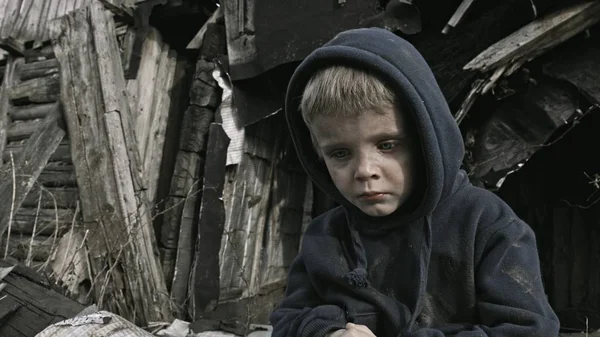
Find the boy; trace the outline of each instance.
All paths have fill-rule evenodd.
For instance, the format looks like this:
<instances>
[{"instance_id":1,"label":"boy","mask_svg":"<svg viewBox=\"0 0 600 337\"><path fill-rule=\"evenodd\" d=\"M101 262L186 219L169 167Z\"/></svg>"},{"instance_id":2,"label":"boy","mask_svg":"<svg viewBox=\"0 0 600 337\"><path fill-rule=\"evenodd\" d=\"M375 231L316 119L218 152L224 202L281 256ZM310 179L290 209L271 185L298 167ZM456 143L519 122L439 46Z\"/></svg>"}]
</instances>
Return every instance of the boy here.
<instances>
[{"instance_id":1,"label":"boy","mask_svg":"<svg viewBox=\"0 0 600 337\"><path fill-rule=\"evenodd\" d=\"M384 337L407 336L431 337L454 336L558 336L559 323L544 294L534 234L500 199L490 192L471 186L460 166L464 153L462 137L430 69L416 49L395 34L381 29L358 29L342 33L314 52L298 67L289 84L286 100L286 116L296 150L312 181L342 205L314 219L306 232L300 252L291 266L285 298L271 316L274 337L371 336Z\"/></svg>"}]
</instances>

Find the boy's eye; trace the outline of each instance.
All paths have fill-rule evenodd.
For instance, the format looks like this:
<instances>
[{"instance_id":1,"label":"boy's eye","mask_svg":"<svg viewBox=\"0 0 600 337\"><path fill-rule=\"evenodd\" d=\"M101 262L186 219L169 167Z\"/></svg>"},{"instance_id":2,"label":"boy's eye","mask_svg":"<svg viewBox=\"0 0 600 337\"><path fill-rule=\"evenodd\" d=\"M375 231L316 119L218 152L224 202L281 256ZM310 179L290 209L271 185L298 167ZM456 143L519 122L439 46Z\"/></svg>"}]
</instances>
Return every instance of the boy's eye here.
<instances>
[{"instance_id":1,"label":"boy's eye","mask_svg":"<svg viewBox=\"0 0 600 337\"><path fill-rule=\"evenodd\" d=\"M379 150L386 151L391 150L397 145L395 142L391 141L386 141L388 142L383 142L377 145L377 147Z\"/></svg>"},{"instance_id":2,"label":"boy's eye","mask_svg":"<svg viewBox=\"0 0 600 337\"><path fill-rule=\"evenodd\" d=\"M334 159L342 159L346 158L349 154L349 151L345 150L337 150L330 153L330 157Z\"/></svg>"}]
</instances>

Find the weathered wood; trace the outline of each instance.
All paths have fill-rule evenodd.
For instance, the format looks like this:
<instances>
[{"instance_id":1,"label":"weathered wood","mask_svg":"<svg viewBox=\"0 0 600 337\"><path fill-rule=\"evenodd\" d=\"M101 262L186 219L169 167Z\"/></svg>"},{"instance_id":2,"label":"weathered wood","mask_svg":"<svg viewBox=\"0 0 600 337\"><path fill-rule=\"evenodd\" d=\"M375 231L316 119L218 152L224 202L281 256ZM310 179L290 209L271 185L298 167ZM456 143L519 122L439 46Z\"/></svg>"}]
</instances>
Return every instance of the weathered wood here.
<instances>
[{"instance_id":1,"label":"weathered wood","mask_svg":"<svg viewBox=\"0 0 600 337\"><path fill-rule=\"evenodd\" d=\"M44 120L42 125L36 131L25 144L23 151L19 157L14 162L14 166L10 165L5 166L0 174L0 195L7 196L11 196L10 201L0 205L0 235L5 231L15 211L19 209L51 155L55 151L66 132L62 124L62 113L58 102L53 109Z\"/></svg>"},{"instance_id":2,"label":"weathered wood","mask_svg":"<svg viewBox=\"0 0 600 337\"><path fill-rule=\"evenodd\" d=\"M211 24L217 23L219 21L223 20L224 16L222 6L219 6L213 13L210 17L203 25L196 35L194 37L188 44L186 48L189 49L200 49L204 41L205 36L207 31L207 26Z\"/></svg>"},{"instance_id":3,"label":"weathered wood","mask_svg":"<svg viewBox=\"0 0 600 337\"><path fill-rule=\"evenodd\" d=\"M470 7L473 4L474 0L463 0L460 5L450 19L442 31L443 34L447 34L452 28L456 27Z\"/></svg>"},{"instance_id":4,"label":"weathered wood","mask_svg":"<svg viewBox=\"0 0 600 337\"><path fill-rule=\"evenodd\" d=\"M178 247L186 247L185 250L191 256L193 249L188 245L192 242L190 237L183 238L179 235L192 233L197 224L197 220L195 215L198 203L201 198L201 182L204 166L204 158L196 153L178 151L173 175L171 181L171 193L166 201L164 222L161 230L160 241L160 245L163 249L162 260L161 260L165 277L170 287L172 292L176 290L170 285L176 280L173 278L187 278L179 274L175 274L175 269L185 268L185 266L178 267L177 256Z\"/></svg>"},{"instance_id":5,"label":"weathered wood","mask_svg":"<svg viewBox=\"0 0 600 337\"><path fill-rule=\"evenodd\" d=\"M17 76L15 70L23 60L21 59L16 59L9 54L5 71L0 89L0 153L3 153L7 142L6 141L7 128L9 124L8 112L10 109L10 104L8 94L9 89L15 81ZM2 162L0 162L0 167L2 167Z\"/></svg>"},{"instance_id":6,"label":"weathered wood","mask_svg":"<svg viewBox=\"0 0 600 337\"><path fill-rule=\"evenodd\" d=\"M22 203L22 207L32 207L30 208L38 207L38 203L43 208L53 209L57 208L62 209L74 209L79 199L78 189L74 187L42 187L35 185L30 191L23 201Z\"/></svg>"},{"instance_id":7,"label":"weathered wood","mask_svg":"<svg viewBox=\"0 0 600 337\"><path fill-rule=\"evenodd\" d=\"M155 29L151 29L142 49L142 57L137 78L129 81L127 87L129 94L131 108L134 113L136 126L136 133L140 155L143 161L145 183L147 187L150 204L155 204L166 130L171 104L170 92L173 86L177 59L176 51L170 49L168 44L163 42L160 33ZM148 87L149 83L154 87Z\"/></svg>"},{"instance_id":8,"label":"weathered wood","mask_svg":"<svg viewBox=\"0 0 600 337\"><path fill-rule=\"evenodd\" d=\"M14 106L10 108L8 112L12 121L27 120L42 118L44 118L50 110L54 103L47 103L45 104L35 104L23 106Z\"/></svg>"},{"instance_id":9,"label":"weathered wood","mask_svg":"<svg viewBox=\"0 0 600 337\"><path fill-rule=\"evenodd\" d=\"M58 100L60 91L58 75L45 76L47 77L36 78L21 82L11 87L8 93L9 98L13 104L20 105L31 103L43 103L54 102Z\"/></svg>"},{"instance_id":10,"label":"weathered wood","mask_svg":"<svg viewBox=\"0 0 600 337\"><path fill-rule=\"evenodd\" d=\"M264 293L266 290L279 287L283 288L287 280L287 275L292 262L298 252L301 237L303 233L303 226L305 222L305 199L312 205L312 194L308 199L306 194L307 186L307 179L304 172L293 171L283 165L291 163L289 155L280 162L273 177L273 185L271 191L271 202L269 206L270 213L266 222L264 246L257 250L265 257L256 263L254 272L257 277L257 287L260 293ZM293 148L288 148L286 153L293 153Z\"/></svg>"},{"instance_id":11,"label":"weathered wood","mask_svg":"<svg viewBox=\"0 0 600 337\"><path fill-rule=\"evenodd\" d=\"M192 233L196 223L193 216L189 214L188 210L196 208L201 198L200 186L204 168L204 153L209 126L214 117L214 110L209 107L200 107L196 105L190 105L184 114L179 140L179 150L177 154L174 171L171 181L169 196L165 204L165 209L169 212L166 216L161 228L160 242L164 250L162 264L165 276L169 283L174 282L184 282L182 274L174 275L175 268L184 270L190 266L189 262L176 263L177 250L180 233ZM200 77L204 73L211 74L215 67L214 63L205 61L201 57L196 64L195 77ZM219 96L218 87L210 86L212 91L204 92L212 97ZM187 209L182 206L174 207L184 198ZM185 251L192 255L191 249ZM189 244L181 242L184 247ZM195 97L192 91L190 96ZM173 277L180 279L174 281Z\"/></svg>"},{"instance_id":12,"label":"weathered wood","mask_svg":"<svg viewBox=\"0 0 600 337\"><path fill-rule=\"evenodd\" d=\"M52 75L58 73L58 69L59 65L57 59L47 59L49 60L37 61L39 62L26 63L20 66L19 69L20 80L25 81L30 79Z\"/></svg>"},{"instance_id":13,"label":"weathered wood","mask_svg":"<svg viewBox=\"0 0 600 337\"><path fill-rule=\"evenodd\" d=\"M554 13L529 24L488 48L467 64L463 69L484 72L510 64L521 63L528 61L544 53L548 50L581 32L600 21L600 3L596 1L589 1Z\"/></svg>"},{"instance_id":14,"label":"weathered wood","mask_svg":"<svg viewBox=\"0 0 600 337\"><path fill-rule=\"evenodd\" d=\"M11 225L11 232L26 235L33 234L35 226L35 234L48 236L53 234L56 232L60 236L71 227L75 219L75 215L73 209L58 209L40 208L39 210L35 207L29 208L21 207L13 217L13 222Z\"/></svg>"},{"instance_id":15,"label":"weathered wood","mask_svg":"<svg viewBox=\"0 0 600 337\"><path fill-rule=\"evenodd\" d=\"M39 120L21 121L17 122L13 122L8 128L6 136L8 142L18 141L29 138L42 124L42 119L37 119Z\"/></svg>"},{"instance_id":16,"label":"weathered wood","mask_svg":"<svg viewBox=\"0 0 600 337\"><path fill-rule=\"evenodd\" d=\"M204 172L202 200L199 215L197 244L192 269L191 279L190 296L193 300L191 302L191 316L196 319L201 317L201 313L205 311L212 311L218 302L219 296L219 261L218 256L221 245L225 215L222 197L225 177L226 156L229 139L220 125L213 123L210 127L207 150L207 155L212 159L207 161Z\"/></svg>"},{"instance_id":17,"label":"weathered wood","mask_svg":"<svg viewBox=\"0 0 600 337\"><path fill-rule=\"evenodd\" d=\"M62 163L49 162L42 171L38 177L37 183L45 186L49 186L56 187L63 186L67 187L76 186L76 178L75 171L73 166Z\"/></svg>"},{"instance_id":18,"label":"weathered wood","mask_svg":"<svg viewBox=\"0 0 600 337\"><path fill-rule=\"evenodd\" d=\"M163 158L163 152L169 115L172 111L171 106L172 99L171 92L173 88L175 77L175 72L177 65L177 53L165 44L159 65L158 80L155 85L155 90L153 112L153 117L149 126L148 137L144 151L143 163L150 204L155 204L157 198L157 194L161 165Z\"/></svg>"},{"instance_id":19,"label":"weathered wood","mask_svg":"<svg viewBox=\"0 0 600 337\"><path fill-rule=\"evenodd\" d=\"M33 237L26 235L12 235L8 244L8 256L9 256L20 261L47 261L51 256L53 249L58 241L58 238L51 236L44 236L38 235ZM5 252L7 243L7 239L5 236L0 243L0 248L2 252Z\"/></svg>"},{"instance_id":20,"label":"weathered wood","mask_svg":"<svg viewBox=\"0 0 600 337\"><path fill-rule=\"evenodd\" d=\"M84 306L71 299L65 297L53 290L49 282L36 274L34 270L25 267L21 265L17 265L8 276L4 277L2 281L7 284L6 288L0 293L0 297L4 297L0 308L14 308L19 311L13 315L6 316L0 326L0 336L33 337L51 324L73 317L85 308ZM12 266L6 262L0 261L0 268Z\"/></svg>"},{"instance_id":21,"label":"weathered wood","mask_svg":"<svg viewBox=\"0 0 600 337\"><path fill-rule=\"evenodd\" d=\"M112 296L106 299L105 305L108 309L142 325L150 321L169 320L171 316L166 288L154 248L155 243L149 210L141 178L141 163L133 129L133 123L126 95L126 87L112 20L107 12L98 1L88 7L78 10L54 22L51 29L55 53L61 65L61 99L65 107L65 117L69 126L73 160L77 174L77 183L81 196L83 221L91 229L89 249L94 257L91 263L94 274L99 274L111 260L120 265L123 275L115 273L110 275L121 296ZM96 299L101 301L102 289L94 288Z\"/></svg>"},{"instance_id":22,"label":"weathered wood","mask_svg":"<svg viewBox=\"0 0 600 337\"><path fill-rule=\"evenodd\" d=\"M563 87L558 83L541 82L535 87L495 103L493 107L489 107L490 113L490 119L483 125L478 127L474 145L468 147L471 155L466 161L470 177L481 179L492 186L503 181L506 174L539 150L557 129L570 122L575 115L578 104L575 98Z\"/></svg>"},{"instance_id":23,"label":"weathered wood","mask_svg":"<svg viewBox=\"0 0 600 337\"><path fill-rule=\"evenodd\" d=\"M221 250L219 254L221 266L220 277L220 300L224 301L244 297L252 296L258 292L258 280L260 276L257 272L257 266L261 263L255 259L260 252L270 204L269 199L273 185L276 166L275 160L280 142L277 141L284 129L275 127L271 118L246 127L246 139L245 152L240 163L235 167L228 168L228 172L223 197L225 205L226 215Z\"/></svg>"},{"instance_id":24,"label":"weathered wood","mask_svg":"<svg viewBox=\"0 0 600 337\"><path fill-rule=\"evenodd\" d=\"M59 144L55 152L51 154L48 161L51 162L60 162L68 164L72 162L71 157L71 151L69 142L64 141ZM10 154L11 152L14 160L15 160L19 157L22 152L24 148L24 144L14 144L12 143L7 145L4 152L2 156L3 161L6 163L10 162Z\"/></svg>"},{"instance_id":25,"label":"weathered wood","mask_svg":"<svg viewBox=\"0 0 600 337\"><path fill-rule=\"evenodd\" d=\"M136 134L138 141L139 152L142 159L143 158L148 138L149 126L154 116L153 105L154 101L153 99L157 80L164 80L157 77L163 44L161 34L155 29L151 29L143 45L141 52L141 59L135 82L130 82L130 84L135 84L135 86L128 85L128 89L130 96L135 98L137 109L132 111L134 118Z\"/></svg>"}]
</instances>

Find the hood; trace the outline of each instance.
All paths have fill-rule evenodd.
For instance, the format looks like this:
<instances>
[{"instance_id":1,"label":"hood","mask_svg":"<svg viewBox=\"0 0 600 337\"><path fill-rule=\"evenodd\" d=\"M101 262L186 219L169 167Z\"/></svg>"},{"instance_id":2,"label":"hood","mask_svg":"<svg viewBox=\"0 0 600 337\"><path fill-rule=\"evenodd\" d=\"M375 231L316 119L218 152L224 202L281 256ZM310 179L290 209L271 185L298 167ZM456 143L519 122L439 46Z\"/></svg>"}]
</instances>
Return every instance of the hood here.
<instances>
[{"instance_id":1,"label":"hood","mask_svg":"<svg viewBox=\"0 0 600 337\"><path fill-rule=\"evenodd\" d=\"M299 65L290 81L286 96L285 111L292 138L301 162L307 173L317 186L345 208L347 212L369 222L365 215L343 197L332 182L325 165L319 158L312 145L309 131L302 118L299 107L304 88L311 77L317 70L334 64L339 64L368 70L389 86L410 111L419 139L424 166L425 190L417 207L408 214L393 214L384 219L379 218L377 222L405 223L430 214L439 202L450 194L459 171L464 152L462 136L430 68L418 51L407 41L387 30L376 28L365 28L346 31L339 34L326 44L313 52Z\"/></svg>"}]
</instances>

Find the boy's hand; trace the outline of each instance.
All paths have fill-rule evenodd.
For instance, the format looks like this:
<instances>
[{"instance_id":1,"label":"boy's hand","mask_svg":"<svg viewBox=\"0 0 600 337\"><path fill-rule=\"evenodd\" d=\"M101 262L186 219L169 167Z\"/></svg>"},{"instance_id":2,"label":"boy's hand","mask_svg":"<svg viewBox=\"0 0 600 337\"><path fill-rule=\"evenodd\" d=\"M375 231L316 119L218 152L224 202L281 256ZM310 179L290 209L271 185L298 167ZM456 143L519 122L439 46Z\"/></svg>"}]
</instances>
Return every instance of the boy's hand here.
<instances>
[{"instance_id":1,"label":"boy's hand","mask_svg":"<svg viewBox=\"0 0 600 337\"><path fill-rule=\"evenodd\" d=\"M340 337L348 330L344 329L338 329L340 330L333 331L325 335L325 337Z\"/></svg>"},{"instance_id":2,"label":"boy's hand","mask_svg":"<svg viewBox=\"0 0 600 337\"><path fill-rule=\"evenodd\" d=\"M342 337L376 337L373 333L367 326L363 325L359 325L352 323L347 323L346 325L346 329L344 333L339 336ZM342 330L337 330L340 331Z\"/></svg>"}]
</instances>

